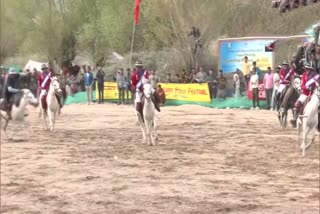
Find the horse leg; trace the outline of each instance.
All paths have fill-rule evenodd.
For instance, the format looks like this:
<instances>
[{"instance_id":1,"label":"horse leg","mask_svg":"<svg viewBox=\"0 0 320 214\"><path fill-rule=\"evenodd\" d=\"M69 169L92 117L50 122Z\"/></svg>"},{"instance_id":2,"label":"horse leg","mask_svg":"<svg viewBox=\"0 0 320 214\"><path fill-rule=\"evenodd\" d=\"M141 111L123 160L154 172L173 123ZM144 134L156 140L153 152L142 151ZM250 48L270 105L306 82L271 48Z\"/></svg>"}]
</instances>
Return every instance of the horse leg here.
<instances>
[{"instance_id":1,"label":"horse leg","mask_svg":"<svg viewBox=\"0 0 320 214\"><path fill-rule=\"evenodd\" d=\"M4 122L3 130L5 134L7 139L12 139L8 136L7 129L6 131L9 121L10 120L8 120L1 115L2 118L4 119L5 123Z\"/></svg>"},{"instance_id":2,"label":"horse leg","mask_svg":"<svg viewBox=\"0 0 320 214\"><path fill-rule=\"evenodd\" d=\"M47 110L49 122L49 130L52 131L52 118L53 116L51 110L47 109L49 110Z\"/></svg>"},{"instance_id":3,"label":"horse leg","mask_svg":"<svg viewBox=\"0 0 320 214\"><path fill-rule=\"evenodd\" d=\"M297 143L298 146L301 145L302 141L301 143L301 138L302 124L300 120L301 119L297 120L298 135L298 141L297 139L298 145Z\"/></svg>"},{"instance_id":4,"label":"horse leg","mask_svg":"<svg viewBox=\"0 0 320 214\"><path fill-rule=\"evenodd\" d=\"M300 146L302 150L302 156L305 156L306 144L307 138L310 131L310 127L307 127L306 122L303 124L303 140L301 146Z\"/></svg>"},{"instance_id":5,"label":"horse leg","mask_svg":"<svg viewBox=\"0 0 320 214\"><path fill-rule=\"evenodd\" d=\"M145 124L146 130L145 128L146 134L147 145L151 145L150 136L150 128L149 121L145 119L144 122L145 120Z\"/></svg>"},{"instance_id":6,"label":"horse leg","mask_svg":"<svg viewBox=\"0 0 320 214\"><path fill-rule=\"evenodd\" d=\"M314 141L315 139L315 129L311 129L313 130L309 132L312 134L310 134L312 137L309 143L305 146L307 151L308 147L309 148Z\"/></svg>"},{"instance_id":7,"label":"horse leg","mask_svg":"<svg viewBox=\"0 0 320 214\"><path fill-rule=\"evenodd\" d=\"M56 112L54 112L52 116L53 116L52 119L52 130L50 131L54 132L55 128Z\"/></svg>"},{"instance_id":8,"label":"horse leg","mask_svg":"<svg viewBox=\"0 0 320 214\"><path fill-rule=\"evenodd\" d=\"M153 132L153 136L155 144L156 145L158 145L158 141L157 132L156 127L157 129L156 125L155 120L153 120L152 127Z\"/></svg>"},{"instance_id":9,"label":"horse leg","mask_svg":"<svg viewBox=\"0 0 320 214\"><path fill-rule=\"evenodd\" d=\"M43 111L43 116L44 122L45 130L48 130L47 117L49 116L44 112Z\"/></svg>"},{"instance_id":10,"label":"horse leg","mask_svg":"<svg viewBox=\"0 0 320 214\"><path fill-rule=\"evenodd\" d=\"M147 142L146 141L145 125L145 123L144 123L140 114L137 114L138 120L138 122L140 126L142 132L143 138L143 143Z\"/></svg>"}]
</instances>

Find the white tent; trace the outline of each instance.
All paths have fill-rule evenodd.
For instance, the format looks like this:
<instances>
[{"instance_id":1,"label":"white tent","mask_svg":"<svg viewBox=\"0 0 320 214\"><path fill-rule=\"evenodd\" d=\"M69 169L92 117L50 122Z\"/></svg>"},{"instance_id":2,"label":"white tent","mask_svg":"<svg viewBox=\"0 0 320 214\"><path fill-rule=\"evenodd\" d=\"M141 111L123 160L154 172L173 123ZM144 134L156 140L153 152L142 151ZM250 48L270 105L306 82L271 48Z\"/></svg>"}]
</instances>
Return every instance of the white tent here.
<instances>
[{"instance_id":1,"label":"white tent","mask_svg":"<svg viewBox=\"0 0 320 214\"><path fill-rule=\"evenodd\" d=\"M30 59L26 65L25 64L24 70L25 70L29 69L31 73L32 71L33 73L34 69L35 67L39 73L41 71L41 67L43 63L44 64L48 65L48 63L39 62L31 60Z\"/></svg>"}]
</instances>

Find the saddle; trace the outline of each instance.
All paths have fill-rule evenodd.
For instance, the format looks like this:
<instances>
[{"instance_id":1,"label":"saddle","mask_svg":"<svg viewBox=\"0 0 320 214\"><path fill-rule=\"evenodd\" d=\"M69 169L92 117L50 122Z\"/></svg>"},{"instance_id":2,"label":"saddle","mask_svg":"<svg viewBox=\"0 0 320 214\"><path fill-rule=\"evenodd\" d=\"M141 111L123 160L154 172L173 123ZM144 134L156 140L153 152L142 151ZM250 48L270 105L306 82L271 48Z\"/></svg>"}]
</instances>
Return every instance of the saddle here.
<instances>
[{"instance_id":1,"label":"saddle","mask_svg":"<svg viewBox=\"0 0 320 214\"><path fill-rule=\"evenodd\" d=\"M144 97L144 95L142 95L141 102L136 103L136 110L141 116L143 120L143 111L145 99L143 99ZM153 102L156 109L156 110L160 112L160 109L159 104L161 100L160 101L160 97L156 91L153 96L151 98L152 102ZM135 96L136 96L135 94L134 98L135 100Z\"/></svg>"},{"instance_id":2,"label":"saddle","mask_svg":"<svg viewBox=\"0 0 320 214\"><path fill-rule=\"evenodd\" d=\"M41 97L41 103L43 110L47 111L48 106L47 101L47 94ZM60 108L62 108L61 101L60 102L60 98L56 93L55 95L60 106Z\"/></svg>"}]
</instances>

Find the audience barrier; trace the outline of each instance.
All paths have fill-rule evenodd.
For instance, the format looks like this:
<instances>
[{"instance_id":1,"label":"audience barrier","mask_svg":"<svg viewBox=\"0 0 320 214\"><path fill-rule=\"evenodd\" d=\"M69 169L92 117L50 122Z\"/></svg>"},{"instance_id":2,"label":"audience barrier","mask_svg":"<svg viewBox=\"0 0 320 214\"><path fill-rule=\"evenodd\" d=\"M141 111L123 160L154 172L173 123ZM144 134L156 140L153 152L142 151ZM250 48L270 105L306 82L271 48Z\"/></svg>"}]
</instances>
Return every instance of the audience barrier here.
<instances>
[{"instance_id":1,"label":"audience barrier","mask_svg":"<svg viewBox=\"0 0 320 214\"><path fill-rule=\"evenodd\" d=\"M229 97L225 99L219 98L210 99L210 94L208 84L205 83L201 84L193 84L165 83L160 83L166 94L166 106L174 106L186 104L192 104L199 105L207 107L223 109L224 108L243 108L247 109L252 106L251 95L250 97L251 91L250 85L248 88L248 95L250 96L245 95L239 98ZM104 98L105 102L118 102L118 92L117 83L113 82L104 82ZM87 96L86 92L80 92L68 97L65 103L66 105L76 103L86 103L87 100ZM259 94L260 100L263 100L265 97L263 84L261 83L259 87ZM98 91L96 90L93 97L96 101L98 98ZM260 107L263 108L266 106L265 101L260 102ZM129 92L129 98L131 98L131 94Z\"/></svg>"}]
</instances>

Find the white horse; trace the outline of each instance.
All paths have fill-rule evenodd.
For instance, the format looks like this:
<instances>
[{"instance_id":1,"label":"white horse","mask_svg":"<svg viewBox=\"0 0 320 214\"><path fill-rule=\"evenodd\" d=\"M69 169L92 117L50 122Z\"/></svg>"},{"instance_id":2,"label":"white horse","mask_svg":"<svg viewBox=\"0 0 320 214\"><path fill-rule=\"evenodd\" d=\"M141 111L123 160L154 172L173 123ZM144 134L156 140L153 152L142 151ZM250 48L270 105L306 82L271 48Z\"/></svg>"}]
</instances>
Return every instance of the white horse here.
<instances>
[{"instance_id":1,"label":"white horse","mask_svg":"<svg viewBox=\"0 0 320 214\"><path fill-rule=\"evenodd\" d=\"M40 118L42 114L44 118L45 129L48 130L47 121L47 116L49 120L50 131L53 132L55 127L55 122L57 113L60 111L60 107L57 96L60 96L62 93L59 82L57 77L53 77L52 79L51 77L51 81L49 89L47 93L46 101L47 103L47 110L45 110L42 103L41 104L39 116Z\"/></svg>"},{"instance_id":2,"label":"white horse","mask_svg":"<svg viewBox=\"0 0 320 214\"><path fill-rule=\"evenodd\" d=\"M26 115L25 113L26 107L28 104L33 106L36 107L38 106L38 101L37 99L29 89L23 89L19 92L13 95L13 99L14 101L11 112L11 120L15 122L18 122L22 124L26 125L24 119ZM10 120L8 116L6 111L1 110L0 113L0 120L4 120L3 130L7 138L9 139L12 137L9 137L6 130ZM1 105L4 105L3 100L2 98L0 101Z\"/></svg>"},{"instance_id":3,"label":"white horse","mask_svg":"<svg viewBox=\"0 0 320 214\"><path fill-rule=\"evenodd\" d=\"M135 107L135 111L137 115L139 123L140 126L142 131L143 137L143 141L145 144L146 140L148 145L157 145L157 141L156 143L157 137L156 127L155 114L155 108L154 104L151 99L152 93L154 89L152 87L149 83L145 83L143 87L144 93L143 91L144 95L143 118L142 117Z\"/></svg>"},{"instance_id":4,"label":"white horse","mask_svg":"<svg viewBox=\"0 0 320 214\"><path fill-rule=\"evenodd\" d=\"M318 120L318 109L320 105L320 87L318 83L317 82L317 86L315 90L314 90L310 100L306 106L304 110L304 114L300 117L298 121L299 137L299 142L300 144L301 126L302 128L302 142L300 146L302 150L302 155L305 156L305 152L310 146L313 142L314 140L317 127L319 121ZM310 136L311 140L309 142L308 139Z\"/></svg>"}]
</instances>

